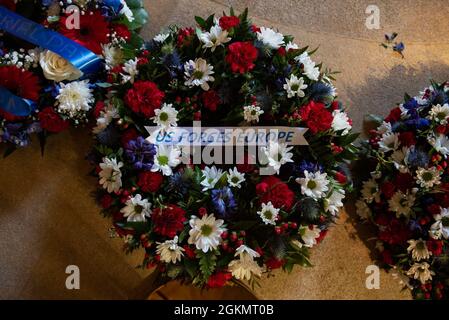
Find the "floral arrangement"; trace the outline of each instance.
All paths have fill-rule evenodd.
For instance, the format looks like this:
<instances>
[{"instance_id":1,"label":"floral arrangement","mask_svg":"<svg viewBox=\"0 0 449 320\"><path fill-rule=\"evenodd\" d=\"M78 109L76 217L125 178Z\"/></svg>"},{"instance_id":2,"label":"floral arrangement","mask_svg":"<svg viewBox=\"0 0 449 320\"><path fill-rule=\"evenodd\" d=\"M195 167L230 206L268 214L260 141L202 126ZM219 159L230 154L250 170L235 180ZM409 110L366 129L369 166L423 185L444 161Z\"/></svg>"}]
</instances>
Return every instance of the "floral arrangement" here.
<instances>
[{"instance_id":1,"label":"floral arrangement","mask_svg":"<svg viewBox=\"0 0 449 320\"><path fill-rule=\"evenodd\" d=\"M115 232L124 238L127 252L142 247L145 252L143 267L156 267L166 279L179 279L200 287L219 287L233 280L247 280L253 285L263 273L280 267L289 272L295 265L310 266L309 250L323 239L329 226L334 220L351 185L344 166L345 161L353 159L357 150L352 144L358 135L352 133L351 121L337 100L331 73L312 61L310 52L294 43L292 36L286 36L272 29L251 24L246 10L238 16L232 11L221 17L196 18L197 28L171 27L146 44L145 50L135 50L135 56L120 67L109 70L108 79L110 86L104 90L102 108L96 108L97 124L93 130L97 142L90 156L99 179L97 196L104 215L112 217ZM161 132L180 126L191 126L194 120L210 127L230 126L302 126L308 129L304 136L309 144L296 146L273 142L262 149L267 161L264 165L251 161L252 154L247 153L235 164L217 165L193 164L177 145L166 145L149 142L145 126L155 126ZM260 175L262 168L272 168L274 175Z\"/></svg>"},{"instance_id":2,"label":"floral arrangement","mask_svg":"<svg viewBox=\"0 0 449 320\"><path fill-rule=\"evenodd\" d=\"M28 145L31 133L38 133L43 145L48 134L60 132L68 128L71 124L78 125L86 122L90 112L95 107L95 89L105 83L107 71L113 69L126 59L127 51L142 42L135 32L147 22L148 17L141 0L79 0L44 0L40 1L30 0L0 0L0 6L58 33L72 40L101 57L104 61L99 70L92 74L84 74L61 56L49 50L35 46L0 30L0 87L10 91L34 107L31 113L26 115L13 114L0 105L0 141L8 144L7 152L12 152L15 148Z\"/></svg>"},{"instance_id":3,"label":"floral arrangement","mask_svg":"<svg viewBox=\"0 0 449 320\"><path fill-rule=\"evenodd\" d=\"M371 165L371 177L361 185L361 197L356 204L358 213L362 218L375 224L378 229L377 246L382 264L387 268L393 268L404 284L411 289L416 299L448 299L449 290L449 171L447 159L449 152L449 84L433 84L415 97L406 96L405 102L393 109L385 119L375 118L379 125L375 130L371 130L369 140L364 143L363 157L364 171L367 164Z\"/></svg>"}]
</instances>

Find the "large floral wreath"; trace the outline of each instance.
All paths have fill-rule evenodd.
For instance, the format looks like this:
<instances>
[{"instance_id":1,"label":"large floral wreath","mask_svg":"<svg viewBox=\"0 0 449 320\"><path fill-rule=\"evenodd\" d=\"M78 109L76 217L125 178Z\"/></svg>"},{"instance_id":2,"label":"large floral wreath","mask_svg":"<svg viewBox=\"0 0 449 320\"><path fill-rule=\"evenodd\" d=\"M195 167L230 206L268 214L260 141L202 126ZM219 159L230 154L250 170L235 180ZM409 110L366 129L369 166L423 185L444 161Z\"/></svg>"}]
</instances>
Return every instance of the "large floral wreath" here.
<instances>
[{"instance_id":1,"label":"large floral wreath","mask_svg":"<svg viewBox=\"0 0 449 320\"><path fill-rule=\"evenodd\" d=\"M142 247L145 251L144 267L156 266L168 279L181 279L198 286L222 286L232 279L255 281L263 272L278 268L290 271L295 264L309 266L309 250L325 236L327 228L334 219L351 184L341 164L352 157L356 150L352 144L357 135L351 133L351 121L335 97L336 93L331 81L331 73L313 62L306 48L300 48L290 36L285 36L272 29L252 25L247 17L247 10L237 17L232 11L218 19L213 16L205 19L196 16L197 28L172 27L158 35L121 68L110 70L109 77L110 83L94 129L97 142L91 157L99 177L98 199L106 216L112 216L116 232L124 237L127 251ZM184 164L180 150L176 145L151 144L144 126L157 126L161 131L177 126L191 126L193 120L201 120L203 125L214 127L234 125L281 126L301 126L309 128L305 135L309 145L295 146L272 142L262 150L276 175L259 175L261 164L252 164L247 153L237 165L202 165Z\"/></svg>"},{"instance_id":2,"label":"large floral wreath","mask_svg":"<svg viewBox=\"0 0 449 320\"><path fill-rule=\"evenodd\" d=\"M54 52L37 47L7 33L0 34L0 87L36 106L30 114L25 116L13 114L0 105L0 141L9 144L8 153L17 147L26 146L29 142L31 133L38 133L43 144L48 134L63 131L71 124L77 125L86 122L90 111L95 105L95 88L102 85L106 80L106 71L113 69L126 60L126 51L142 43L135 32L146 23L148 16L140 0L104 0L100 1L88 0L77 1L41 0L0 0L0 6L51 29L76 42L104 59L102 68L87 78L69 62ZM76 4L79 15L79 26L73 25L74 21L68 21ZM72 8L70 12L67 8Z\"/></svg>"},{"instance_id":3,"label":"large floral wreath","mask_svg":"<svg viewBox=\"0 0 449 320\"><path fill-rule=\"evenodd\" d=\"M378 227L378 237L377 246L382 264L388 268L394 268L404 284L411 289L415 299L448 299L449 290L449 175L447 158L449 154L449 84L434 84L413 98L407 96L405 102L392 110L385 119L376 118L380 125L370 132L370 139L365 144L364 157L370 161L363 161L364 165L371 163L371 177L362 184L361 197L357 203L357 211L362 218L370 221Z\"/></svg>"}]
</instances>

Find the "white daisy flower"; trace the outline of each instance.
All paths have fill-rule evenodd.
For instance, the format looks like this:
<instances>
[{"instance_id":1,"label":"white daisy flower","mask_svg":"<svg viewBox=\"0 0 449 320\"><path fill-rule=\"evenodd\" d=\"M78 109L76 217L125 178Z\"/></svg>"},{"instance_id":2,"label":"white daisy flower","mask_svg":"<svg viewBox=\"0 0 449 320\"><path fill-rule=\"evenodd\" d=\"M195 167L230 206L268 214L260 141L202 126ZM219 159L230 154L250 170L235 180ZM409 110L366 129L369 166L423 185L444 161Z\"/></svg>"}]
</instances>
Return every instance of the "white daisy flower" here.
<instances>
[{"instance_id":1,"label":"white daisy flower","mask_svg":"<svg viewBox=\"0 0 449 320\"><path fill-rule=\"evenodd\" d=\"M290 78L291 79L286 79L286 82L283 87L285 91L286 90L288 98L291 98L295 96L295 95L299 97L304 97L305 95L304 91L302 91L308 87L308 85L304 84L304 80L301 76L301 78L296 77L293 73Z\"/></svg>"},{"instance_id":2,"label":"white daisy flower","mask_svg":"<svg viewBox=\"0 0 449 320\"><path fill-rule=\"evenodd\" d=\"M210 32L200 32L198 35L199 40L203 43L203 48L210 48L213 53L217 47L222 45L230 41L232 39L231 38L227 36L229 35L228 31L224 30L218 25L215 25L211 27Z\"/></svg>"},{"instance_id":3,"label":"white daisy flower","mask_svg":"<svg viewBox=\"0 0 449 320\"><path fill-rule=\"evenodd\" d=\"M284 36L280 33L277 32L270 28L261 27L259 32L257 32L257 39L260 41L269 48L277 50L278 49L284 44Z\"/></svg>"},{"instance_id":4,"label":"white daisy flower","mask_svg":"<svg viewBox=\"0 0 449 320\"><path fill-rule=\"evenodd\" d=\"M261 218L263 222L267 225L269 224L274 225L276 225L276 222L278 218L280 209L274 207L271 202L266 203L268 204L262 203L262 207L260 211L257 211L257 213Z\"/></svg>"},{"instance_id":5,"label":"white daisy flower","mask_svg":"<svg viewBox=\"0 0 449 320\"><path fill-rule=\"evenodd\" d=\"M250 248L242 244L236 251L235 255L240 257L230 262L227 269L231 272L233 277L239 280L250 280L253 276L260 277L262 273L262 269L261 268L254 259L260 256L259 254Z\"/></svg>"},{"instance_id":6,"label":"white daisy flower","mask_svg":"<svg viewBox=\"0 0 449 320\"><path fill-rule=\"evenodd\" d=\"M105 109L101 111L99 116L96 121L96 125L92 130L94 134L97 134L105 130L113 120L113 119L117 119L120 118L118 111L113 105L108 103L105 108Z\"/></svg>"},{"instance_id":7,"label":"white daisy flower","mask_svg":"<svg viewBox=\"0 0 449 320\"><path fill-rule=\"evenodd\" d=\"M371 203L374 199L376 202L380 202L380 192L379 187L375 179L370 179L365 181L364 180L361 193L363 198L367 203Z\"/></svg>"},{"instance_id":8,"label":"white daisy flower","mask_svg":"<svg viewBox=\"0 0 449 320\"><path fill-rule=\"evenodd\" d=\"M248 255L252 258L256 258L260 257L260 254L254 250L249 247L245 245L240 245L236 250L235 255L233 256L238 256L242 257Z\"/></svg>"},{"instance_id":9,"label":"white daisy flower","mask_svg":"<svg viewBox=\"0 0 449 320\"><path fill-rule=\"evenodd\" d=\"M153 41L160 43L164 43L168 38L171 35L168 33L161 33L157 35L153 38Z\"/></svg>"},{"instance_id":10,"label":"white daisy flower","mask_svg":"<svg viewBox=\"0 0 449 320\"><path fill-rule=\"evenodd\" d=\"M434 218L437 221L432 224L431 229L431 234L432 238L437 239L441 239L441 237L444 237L445 239L449 239L449 209L447 208L442 208L440 214L435 215Z\"/></svg>"},{"instance_id":11,"label":"white daisy flower","mask_svg":"<svg viewBox=\"0 0 449 320\"><path fill-rule=\"evenodd\" d=\"M441 134L436 137L434 136L427 137L430 144L434 147L436 151L440 153L446 158L449 154L449 138L442 134Z\"/></svg>"},{"instance_id":12,"label":"white daisy flower","mask_svg":"<svg viewBox=\"0 0 449 320\"><path fill-rule=\"evenodd\" d=\"M66 115L71 118L75 118L79 116L84 114L91 109L91 105L95 100L88 80L81 81L74 81L66 84L61 82L58 96L56 98L58 101L58 111L62 114Z\"/></svg>"},{"instance_id":13,"label":"white daisy flower","mask_svg":"<svg viewBox=\"0 0 449 320\"><path fill-rule=\"evenodd\" d=\"M264 112L259 106L251 105L247 106L244 106L244 120L248 122L248 123L255 122L259 122L259 116L263 114Z\"/></svg>"},{"instance_id":14,"label":"white daisy flower","mask_svg":"<svg viewBox=\"0 0 449 320\"><path fill-rule=\"evenodd\" d=\"M105 68L106 70L110 70L124 62L124 58L123 51L119 47L109 43L107 44L103 44L101 45L102 49L102 55L104 59L105 63Z\"/></svg>"},{"instance_id":15,"label":"white daisy flower","mask_svg":"<svg viewBox=\"0 0 449 320\"><path fill-rule=\"evenodd\" d=\"M209 86L208 81L212 82L216 79L211 75L214 74L213 67L207 63L207 61L201 58L197 58L195 61L191 60L185 63L184 67L185 73L184 71L186 82L185 80L185 85L189 87L200 86L204 91L208 91L210 87Z\"/></svg>"},{"instance_id":16,"label":"white daisy flower","mask_svg":"<svg viewBox=\"0 0 449 320\"><path fill-rule=\"evenodd\" d=\"M268 159L268 166L272 167L278 174L280 169L282 165L289 162L293 162L292 158L294 154L289 151L293 149L293 146L288 147L286 143L278 143L273 141L269 141L268 147L262 147L262 150Z\"/></svg>"},{"instance_id":17,"label":"white daisy flower","mask_svg":"<svg viewBox=\"0 0 449 320\"><path fill-rule=\"evenodd\" d=\"M312 225L314 226L301 226L299 230L299 233L304 243L303 246L311 248L318 243L316 239L319 238L321 231L317 225Z\"/></svg>"},{"instance_id":18,"label":"white daisy flower","mask_svg":"<svg viewBox=\"0 0 449 320\"><path fill-rule=\"evenodd\" d=\"M216 183L219 181L223 174L223 173L222 169L218 169L214 166L210 167L205 167L202 171L202 178L201 185L203 186L203 190L201 191L206 191L214 188Z\"/></svg>"},{"instance_id":19,"label":"white daisy flower","mask_svg":"<svg viewBox=\"0 0 449 320\"><path fill-rule=\"evenodd\" d=\"M409 217L412 212L412 208L415 202L415 195L413 194L407 193L405 194L400 191L397 191L390 200L388 200L389 205L389 209L393 212L395 212L398 218L402 215L406 216L404 217Z\"/></svg>"},{"instance_id":20,"label":"white daisy flower","mask_svg":"<svg viewBox=\"0 0 449 320\"><path fill-rule=\"evenodd\" d=\"M211 250L215 250L222 241L221 234L227 230L223 227L224 221L220 219L217 220L211 213L211 215L205 214L203 217L199 218L195 216L192 216L189 222L191 229L189 232L188 244L195 244L196 248L203 251L205 253Z\"/></svg>"},{"instance_id":21,"label":"white daisy flower","mask_svg":"<svg viewBox=\"0 0 449 320\"><path fill-rule=\"evenodd\" d=\"M316 200L317 200L325 196L326 193L329 189L328 185L329 181L327 178L327 173L322 173L318 171L314 173L310 173L306 170L304 173L305 178L296 178L296 182L301 185L301 193Z\"/></svg>"},{"instance_id":22,"label":"white daisy flower","mask_svg":"<svg viewBox=\"0 0 449 320\"><path fill-rule=\"evenodd\" d=\"M158 109L155 109L155 115L156 116L152 117L154 123L159 126L163 129L168 129L171 127L176 127L177 125L177 116L178 112L175 108L174 109L172 104L169 104L163 103L162 108Z\"/></svg>"},{"instance_id":23,"label":"white daisy flower","mask_svg":"<svg viewBox=\"0 0 449 320\"><path fill-rule=\"evenodd\" d=\"M110 193L119 191L122 186L122 179L121 181L122 174L120 168L123 167L123 162L118 162L117 164L117 159L114 158L110 159L104 156L103 161L100 165L101 170L99 173L100 180L99 181L100 185Z\"/></svg>"},{"instance_id":24,"label":"white daisy flower","mask_svg":"<svg viewBox=\"0 0 449 320\"><path fill-rule=\"evenodd\" d=\"M245 181L244 174L245 173L240 173L237 168L237 167L232 168L234 169L229 169L227 177L228 184L232 187L242 188L241 187L241 183Z\"/></svg>"},{"instance_id":25,"label":"white daisy flower","mask_svg":"<svg viewBox=\"0 0 449 320\"><path fill-rule=\"evenodd\" d=\"M405 173L409 171L409 169L406 163L406 160L408 155L410 151L410 149L406 147L401 147L403 148L395 150L392 154L391 158L393 161L394 165L398 171L399 170L401 173Z\"/></svg>"},{"instance_id":26,"label":"white daisy flower","mask_svg":"<svg viewBox=\"0 0 449 320\"><path fill-rule=\"evenodd\" d=\"M430 111L428 117L428 119L433 120L438 123L442 125L444 125L448 124L447 118L448 120L449 116L449 104L444 104L442 107L440 104L436 104L438 105L433 106Z\"/></svg>"},{"instance_id":27,"label":"white daisy flower","mask_svg":"<svg viewBox=\"0 0 449 320\"><path fill-rule=\"evenodd\" d=\"M177 167L180 163L181 151L177 148L173 146L167 146L162 144L156 146L156 153L153 166L151 170L153 172L161 171L165 176L171 176L173 172L171 169Z\"/></svg>"},{"instance_id":28,"label":"white daisy flower","mask_svg":"<svg viewBox=\"0 0 449 320\"><path fill-rule=\"evenodd\" d=\"M397 133L386 133L384 134L383 134L381 139L379 142L379 150L383 152L393 151L397 149L399 146L399 134Z\"/></svg>"},{"instance_id":29,"label":"white daisy flower","mask_svg":"<svg viewBox=\"0 0 449 320\"><path fill-rule=\"evenodd\" d=\"M419 168L416 172L416 174L417 184L424 188L432 188L432 187L440 184L441 182L441 171L440 171L435 167L429 168L431 169Z\"/></svg>"},{"instance_id":30,"label":"white daisy flower","mask_svg":"<svg viewBox=\"0 0 449 320\"><path fill-rule=\"evenodd\" d=\"M178 236L175 236L173 240L166 240L165 242L161 243L157 242L156 253L160 255L160 260L166 263L172 263L174 264L182 259L185 250L181 247L178 244Z\"/></svg>"},{"instance_id":31,"label":"white daisy flower","mask_svg":"<svg viewBox=\"0 0 449 320\"><path fill-rule=\"evenodd\" d=\"M124 214L124 217L126 217L128 222L141 222L145 221L146 217L149 217L151 213L151 203L149 203L148 199L143 199L140 194L137 194L133 197L132 197L126 201L126 206L119 211Z\"/></svg>"},{"instance_id":32,"label":"white daisy flower","mask_svg":"<svg viewBox=\"0 0 449 320\"><path fill-rule=\"evenodd\" d=\"M416 261L424 260L425 259L429 259L432 254L433 253L429 251L427 247L426 242L421 239L417 240L408 240L409 246L407 249L407 252L412 253L412 258Z\"/></svg>"},{"instance_id":33,"label":"white daisy flower","mask_svg":"<svg viewBox=\"0 0 449 320\"><path fill-rule=\"evenodd\" d=\"M123 68L122 66L123 72L119 74L121 75L122 79L122 83L128 83L126 82L134 83L135 79L138 74L138 70L137 68L138 62L138 58L133 58L135 59L131 59L124 63L124 64Z\"/></svg>"},{"instance_id":34,"label":"white daisy flower","mask_svg":"<svg viewBox=\"0 0 449 320\"><path fill-rule=\"evenodd\" d=\"M310 80L317 81L318 81L320 75L320 71L313 60L312 60L307 52L305 52L300 55L296 57L295 56L295 61L303 65L304 72L303 74L307 76Z\"/></svg>"},{"instance_id":35,"label":"white daisy flower","mask_svg":"<svg viewBox=\"0 0 449 320\"><path fill-rule=\"evenodd\" d=\"M342 135L347 135L350 131L352 128L351 122L346 112L344 112L340 110L336 110L331 114L333 115L332 128L335 131L342 131Z\"/></svg>"},{"instance_id":36,"label":"white daisy flower","mask_svg":"<svg viewBox=\"0 0 449 320\"><path fill-rule=\"evenodd\" d=\"M298 50L299 48L299 46L297 44L290 41L291 42L288 42L285 48L287 52L290 50Z\"/></svg>"},{"instance_id":37,"label":"white daisy flower","mask_svg":"<svg viewBox=\"0 0 449 320\"><path fill-rule=\"evenodd\" d=\"M359 199L359 200L356 201L356 212L362 219L366 219L365 220L370 218L372 213L371 214L371 210L365 201Z\"/></svg>"},{"instance_id":38,"label":"white daisy flower","mask_svg":"<svg viewBox=\"0 0 449 320\"><path fill-rule=\"evenodd\" d=\"M133 12L128 6L126 2L126 0L120 0L121 5L122 3L122 8L119 13L121 15L125 15L125 16L129 22L133 22L135 20Z\"/></svg>"},{"instance_id":39,"label":"white daisy flower","mask_svg":"<svg viewBox=\"0 0 449 320\"><path fill-rule=\"evenodd\" d=\"M343 200L345 197L345 190L341 189L336 189L334 190L333 190L329 197L325 200L324 204L325 206L325 210L329 212L333 215L336 215L343 206Z\"/></svg>"},{"instance_id":40,"label":"white daisy flower","mask_svg":"<svg viewBox=\"0 0 449 320\"><path fill-rule=\"evenodd\" d=\"M407 275L415 279L415 280L419 280L424 285L427 281L432 280L432 276L436 274L434 272L430 270L430 266L427 262L423 262L421 263L416 263L407 271Z\"/></svg>"}]
</instances>

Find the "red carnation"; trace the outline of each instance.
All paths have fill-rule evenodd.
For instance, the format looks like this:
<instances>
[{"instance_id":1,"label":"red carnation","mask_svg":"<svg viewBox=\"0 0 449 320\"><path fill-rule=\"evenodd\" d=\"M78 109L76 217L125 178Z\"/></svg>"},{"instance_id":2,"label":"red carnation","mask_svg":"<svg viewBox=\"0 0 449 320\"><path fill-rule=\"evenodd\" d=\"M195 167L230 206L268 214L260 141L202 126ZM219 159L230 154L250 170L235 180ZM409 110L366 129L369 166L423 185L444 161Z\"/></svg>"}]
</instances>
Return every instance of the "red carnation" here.
<instances>
[{"instance_id":1,"label":"red carnation","mask_svg":"<svg viewBox=\"0 0 449 320\"><path fill-rule=\"evenodd\" d=\"M260 203L267 203L271 201L274 207L279 208L283 207L286 212L290 210L294 202L294 193L289 188L287 184L283 182L278 178L273 176L269 176L264 178L260 183L256 185L256 191L260 198Z\"/></svg>"},{"instance_id":2,"label":"red carnation","mask_svg":"<svg viewBox=\"0 0 449 320\"><path fill-rule=\"evenodd\" d=\"M64 120L56 113L52 107L45 107L38 115L39 119L41 128L48 131L48 132L57 133L67 129L69 126L69 122Z\"/></svg>"},{"instance_id":3,"label":"red carnation","mask_svg":"<svg viewBox=\"0 0 449 320\"><path fill-rule=\"evenodd\" d=\"M217 107L221 104L221 99L219 95L213 90L209 90L202 93L201 97L204 107L208 109L213 112L217 111Z\"/></svg>"},{"instance_id":4,"label":"red carnation","mask_svg":"<svg viewBox=\"0 0 449 320\"><path fill-rule=\"evenodd\" d=\"M328 111L323 103L316 102L310 101L307 105L303 106L300 110L301 119L305 122L307 126L310 130L313 135L319 132L325 131L330 129L333 121L332 113Z\"/></svg>"},{"instance_id":5,"label":"red carnation","mask_svg":"<svg viewBox=\"0 0 449 320\"><path fill-rule=\"evenodd\" d=\"M427 248L431 251L434 256L439 256L442 254L443 250L443 242L444 241L431 239L427 241Z\"/></svg>"},{"instance_id":6,"label":"red carnation","mask_svg":"<svg viewBox=\"0 0 449 320\"><path fill-rule=\"evenodd\" d=\"M237 26L240 24L240 20L238 17L234 16L224 16L219 19L219 23L220 27L224 30L228 30Z\"/></svg>"},{"instance_id":7,"label":"red carnation","mask_svg":"<svg viewBox=\"0 0 449 320\"><path fill-rule=\"evenodd\" d=\"M399 134L399 140L403 146L409 147L416 144L415 134L413 132L407 131L408 132L403 132Z\"/></svg>"},{"instance_id":8,"label":"red carnation","mask_svg":"<svg viewBox=\"0 0 449 320\"><path fill-rule=\"evenodd\" d=\"M162 174L155 172L151 172L147 171L149 172L140 172L137 184L141 189L141 191L154 193L154 192L158 191L160 186L163 181L163 177Z\"/></svg>"},{"instance_id":9,"label":"red carnation","mask_svg":"<svg viewBox=\"0 0 449 320\"><path fill-rule=\"evenodd\" d=\"M428 206L426 207L428 208L426 208L429 213L433 216L439 214L441 212L441 208L440 205L436 204L432 204Z\"/></svg>"},{"instance_id":10,"label":"red carnation","mask_svg":"<svg viewBox=\"0 0 449 320\"><path fill-rule=\"evenodd\" d=\"M230 66L233 73L240 73L242 74L251 70L255 67L254 63L258 56L258 52L251 42L236 42L230 45L228 49L228 53L226 56L226 61Z\"/></svg>"},{"instance_id":11,"label":"red carnation","mask_svg":"<svg viewBox=\"0 0 449 320\"><path fill-rule=\"evenodd\" d=\"M280 260L277 259L273 257L269 259L268 259L265 263L268 268L274 270L272 269L277 269L282 267L285 263L286 261L282 259Z\"/></svg>"},{"instance_id":12,"label":"red carnation","mask_svg":"<svg viewBox=\"0 0 449 320\"><path fill-rule=\"evenodd\" d=\"M415 182L413 176L409 173L399 173L394 180L394 183L401 192L405 193L411 188L412 188Z\"/></svg>"},{"instance_id":13,"label":"red carnation","mask_svg":"<svg viewBox=\"0 0 449 320\"><path fill-rule=\"evenodd\" d=\"M400 120L402 112L400 108L398 106L390 111L390 113L385 119L386 122L396 122Z\"/></svg>"},{"instance_id":14,"label":"red carnation","mask_svg":"<svg viewBox=\"0 0 449 320\"><path fill-rule=\"evenodd\" d=\"M126 25L122 24L116 24L113 28L117 36L126 40L127 42L131 37L131 33Z\"/></svg>"},{"instance_id":15,"label":"red carnation","mask_svg":"<svg viewBox=\"0 0 449 320\"><path fill-rule=\"evenodd\" d=\"M177 233L183 229L184 225L183 223L187 220L185 216L185 211L179 207L173 204L169 204L164 208L157 208L153 211L151 216L154 227L154 232L163 236L171 238L175 237Z\"/></svg>"},{"instance_id":16,"label":"red carnation","mask_svg":"<svg viewBox=\"0 0 449 320\"><path fill-rule=\"evenodd\" d=\"M125 103L136 113L140 113L149 118L155 116L154 110L160 108L163 99L165 95L164 92L160 91L155 83L150 81L137 81L132 88L128 90L125 96Z\"/></svg>"},{"instance_id":17,"label":"red carnation","mask_svg":"<svg viewBox=\"0 0 449 320\"><path fill-rule=\"evenodd\" d=\"M99 11L96 11L91 14L89 13L80 16L80 28L67 29L67 25L71 25L67 21L68 17L63 17L60 21L60 32L65 36L73 40L97 54L101 54L102 50L101 44L104 44L108 42L108 35L110 31L106 20Z\"/></svg>"},{"instance_id":18,"label":"red carnation","mask_svg":"<svg viewBox=\"0 0 449 320\"><path fill-rule=\"evenodd\" d=\"M123 132L121 139L121 143L124 148L128 143L131 140L135 140L139 135L136 129L135 128L131 128Z\"/></svg>"},{"instance_id":19,"label":"red carnation","mask_svg":"<svg viewBox=\"0 0 449 320\"><path fill-rule=\"evenodd\" d=\"M232 279L232 277L231 273L227 272L216 272L216 273L210 276L207 283L207 287L210 288L220 288L224 286L228 281Z\"/></svg>"},{"instance_id":20,"label":"red carnation","mask_svg":"<svg viewBox=\"0 0 449 320\"><path fill-rule=\"evenodd\" d=\"M384 230L379 233L379 239L388 243L392 245L399 244L404 244L409 238L410 240L411 233L409 228L406 224L402 223L399 219L393 218L388 226Z\"/></svg>"},{"instance_id":21,"label":"red carnation","mask_svg":"<svg viewBox=\"0 0 449 320\"><path fill-rule=\"evenodd\" d=\"M389 199L394 196L395 190L395 186L392 182L388 181L386 181L380 187L382 192L387 199Z\"/></svg>"},{"instance_id":22,"label":"red carnation","mask_svg":"<svg viewBox=\"0 0 449 320\"><path fill-rule=\"evenodd\" d=\"M101 206L105 209L107 209L111 207L114 200L109 194L105 194L100 200L100 202Z\"/></svg>"}]
</instances>

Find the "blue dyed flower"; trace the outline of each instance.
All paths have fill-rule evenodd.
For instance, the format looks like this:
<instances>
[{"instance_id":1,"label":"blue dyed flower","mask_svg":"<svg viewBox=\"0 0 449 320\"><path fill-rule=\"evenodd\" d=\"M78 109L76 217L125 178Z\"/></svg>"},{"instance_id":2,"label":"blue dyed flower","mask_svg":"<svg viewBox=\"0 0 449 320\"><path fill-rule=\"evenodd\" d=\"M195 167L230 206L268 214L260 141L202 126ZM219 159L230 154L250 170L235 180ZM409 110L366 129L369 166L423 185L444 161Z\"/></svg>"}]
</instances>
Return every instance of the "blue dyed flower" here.
<instances>
[{"instance_id":1,"label":"blue dyed flower","mask_svg":"<svg viewBox=\"0 0 449 320\"><path fill-rule=\"evenodd\" d=\"M308 162L310 161L303 160L299 165L297 168L297 175L302 177L304 176L304 172L307 171L310 173L317 172L323 172L323 168L320 164L316 163Z\"/></svg>"},{"instance_id":2,"label":"blue dyed flower","mask_svg":"<svg viewBox=\"0 0 449 320\"><path fill-rule=\"evenodd\" d=\"M411 148L407 157L407 163L412 167L427 167L430 160L428 153L420 149L414 148Z\"/></svg>"},{"instance_id":3,"label":"blue dyed flower","mask_svg":"<svg viewBox=\"0 0 449 320\"><path fill-rule=\"evenodd\" d=\"M220 217L226 217L234 213L237 208L237 205L235 201L234 196L230 188L227 186L221 189L216 189L212 190L212 201L215 209Z\"/></svg>"},{"instance_id":4,"label":"blue dyed flower","mask_svg":"<svg viewBox=\"0 0 449 320\"><path fill-rule=\"evenodd\" d=\"M179 171L170 176L168 186L168 191L173 192L177 192L183 195L187 194L191 186L192 182L188 177L186 177L183 171Z\"/></svg>"},{"instance_id":5,"label":"blue dyed flower","mask_svg":"<svg viewBox=\"0 0 449 320\"><path fill-rule=\"evenodd\" d=\"M134 168L140 170L149 170L153 167L154 161L154 157L156 153L155 146L144 139L144 138L140 136L133 140L128 142L125 149L125 153L130 162L132 163Z\"/></svg>"}]
</instances>

